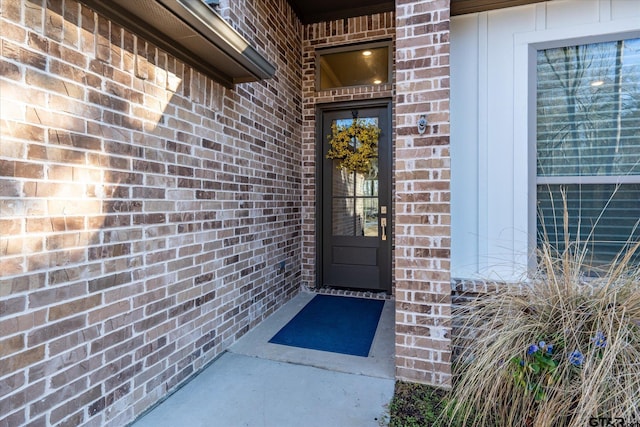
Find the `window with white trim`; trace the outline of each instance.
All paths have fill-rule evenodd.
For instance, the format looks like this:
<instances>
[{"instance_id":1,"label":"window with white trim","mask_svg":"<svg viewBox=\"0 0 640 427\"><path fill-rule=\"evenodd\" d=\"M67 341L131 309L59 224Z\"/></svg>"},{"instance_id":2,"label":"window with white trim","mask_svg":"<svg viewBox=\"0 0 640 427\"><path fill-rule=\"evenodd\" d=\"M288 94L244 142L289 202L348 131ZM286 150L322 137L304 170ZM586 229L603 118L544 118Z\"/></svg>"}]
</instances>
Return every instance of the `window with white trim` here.
<instances>
[{"instance_id":1,"label":"window with white trim","mask_svg":"<svg viewBox=\"0 0 640 427\"><path fill-rule=\"evenodd\" d=\"M564 248L564 198L567 204L568 228L571 240L579 240L587 250L587 263L594 267L607 264L632 241L640 239L639 221L640 217L640 38L539 50L537 54L537 172L538 242L545 238L561 252Z\"/></svg>"}]
</instances>

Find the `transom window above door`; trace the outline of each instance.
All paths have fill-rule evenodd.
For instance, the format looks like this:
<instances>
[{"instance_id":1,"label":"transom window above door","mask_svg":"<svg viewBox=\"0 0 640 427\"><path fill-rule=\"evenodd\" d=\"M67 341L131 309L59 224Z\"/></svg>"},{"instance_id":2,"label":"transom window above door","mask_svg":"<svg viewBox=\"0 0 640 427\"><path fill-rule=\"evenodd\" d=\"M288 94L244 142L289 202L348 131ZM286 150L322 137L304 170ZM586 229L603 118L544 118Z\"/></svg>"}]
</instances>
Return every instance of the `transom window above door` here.
<instances>
[{"instance_id":1,"label":"transom window above door","mask_svg":"<svg viewBox=\"0 0 640 427\"><path fill-rule=\"evenodd\" d=\"M317 90L325 90L346 87L372 85L373 86L389 83L391 74L391 41L380 42L346 46L317 50L317 71L316 86Z\"/></svg>"}]
</instances>

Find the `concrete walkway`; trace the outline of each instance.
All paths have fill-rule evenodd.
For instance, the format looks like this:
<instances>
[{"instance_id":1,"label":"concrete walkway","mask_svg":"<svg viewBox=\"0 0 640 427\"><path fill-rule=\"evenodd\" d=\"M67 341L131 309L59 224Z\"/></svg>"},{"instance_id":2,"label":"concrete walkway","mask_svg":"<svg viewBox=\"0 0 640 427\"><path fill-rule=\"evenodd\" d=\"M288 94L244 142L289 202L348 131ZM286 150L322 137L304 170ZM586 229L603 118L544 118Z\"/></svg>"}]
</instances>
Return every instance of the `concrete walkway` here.
<instances>
[{"instance_id":1,"label":"concrete walkway","mask_svg":"<svg viewBox=\"0 0 640 427\"><path fill-rule=\"evenodd\" d=\"M134 427L186 426L191 427L233 427L238 426L261 427L376 427L382 425L394 389L393 332L393 301L386 301L370 354L367 358L297 348L268 343L269 339L297 313L314 295L309 293L301 293L260 325L247 334L228 351L191 381L135 423Z\"/></svg>"}]
</instances>

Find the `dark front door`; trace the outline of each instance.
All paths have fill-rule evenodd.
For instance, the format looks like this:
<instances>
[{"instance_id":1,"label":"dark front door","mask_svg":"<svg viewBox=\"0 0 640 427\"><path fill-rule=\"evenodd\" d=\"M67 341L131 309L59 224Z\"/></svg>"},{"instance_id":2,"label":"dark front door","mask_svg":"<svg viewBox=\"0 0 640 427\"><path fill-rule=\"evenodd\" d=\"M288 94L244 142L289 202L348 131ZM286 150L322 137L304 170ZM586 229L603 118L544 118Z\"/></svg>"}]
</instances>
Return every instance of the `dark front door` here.
<instances>
[{"instance_id":1,"label":"dark front door","mask_svg":"<svg viewBox=\"0 0 640 427\"><path fill-rule=\"evenodd\" d=\"M351 288L379 291L391 291L391 153L390 104L378 106L356 106L321 111L321 138L322 178L321 216L322 222L321 281L324 286ZM332 132L332 124L349 126L352 122L354 115L360 120L377 125L381 130L378 142L378 156L372 160L372 167L369 173L350 172L338 167L339 160L327 159L326 155L330 147L329 138Z\"/></svg>"}]
</instances>

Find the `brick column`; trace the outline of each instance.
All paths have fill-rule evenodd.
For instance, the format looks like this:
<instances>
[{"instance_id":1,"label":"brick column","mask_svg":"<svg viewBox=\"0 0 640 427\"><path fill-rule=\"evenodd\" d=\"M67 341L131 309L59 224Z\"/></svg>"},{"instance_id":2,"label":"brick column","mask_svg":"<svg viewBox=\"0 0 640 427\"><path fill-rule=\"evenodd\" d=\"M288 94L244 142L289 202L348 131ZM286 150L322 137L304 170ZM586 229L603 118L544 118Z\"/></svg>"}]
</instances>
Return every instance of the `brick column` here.
<instances>
[{"instance_id":1,"label":"brick column","mask_svg":"<svg viewBox=\"0 0 640 427\"><path fill-rule=\"evenodd\" d=\"M395 225L396 244L395 253L396 301L396 375L400 379L446 387L451 385L451 296L450 273L450 177L449 46L449 0L396 0L397 43L396 58L397 105L396 110L396 174ZM424 134L418 133L417 122L421 114L426 114L428 125Z\"/></svg>"}]
</instances>

